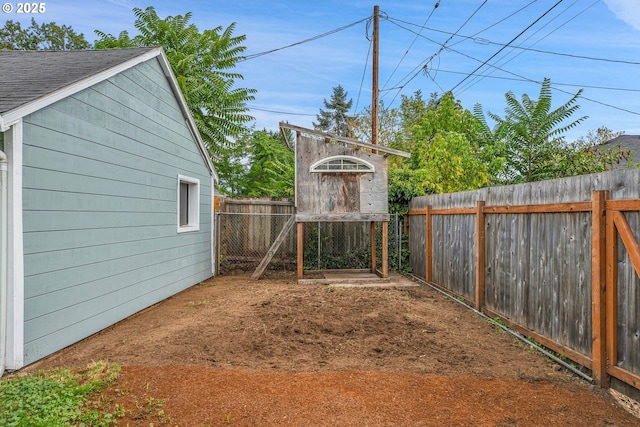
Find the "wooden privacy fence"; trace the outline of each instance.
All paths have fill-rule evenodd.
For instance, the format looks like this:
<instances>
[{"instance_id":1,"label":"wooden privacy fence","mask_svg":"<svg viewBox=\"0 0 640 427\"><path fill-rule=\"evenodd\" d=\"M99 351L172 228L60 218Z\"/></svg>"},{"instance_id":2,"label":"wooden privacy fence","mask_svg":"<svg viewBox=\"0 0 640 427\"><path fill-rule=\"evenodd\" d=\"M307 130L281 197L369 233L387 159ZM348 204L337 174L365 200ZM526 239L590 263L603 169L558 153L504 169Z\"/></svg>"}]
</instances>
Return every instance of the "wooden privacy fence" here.
<instances>
[{"instance_id":1,"label":"wooden privacy fence","mask_svg":"<svg viewBox=\"0 0 640 427\"><path fill-rule=\"evenodd\" d=\"M604 387L608 387L610 378L640 389L640 251L637 240L640 233L640 168L513 186L495 187L460 193L419 197L410 203L410 264L414 273L429 282L471 301L490 316L502 318L512 328L592 370L594 379Z\"/></svg>"}]
</instances>

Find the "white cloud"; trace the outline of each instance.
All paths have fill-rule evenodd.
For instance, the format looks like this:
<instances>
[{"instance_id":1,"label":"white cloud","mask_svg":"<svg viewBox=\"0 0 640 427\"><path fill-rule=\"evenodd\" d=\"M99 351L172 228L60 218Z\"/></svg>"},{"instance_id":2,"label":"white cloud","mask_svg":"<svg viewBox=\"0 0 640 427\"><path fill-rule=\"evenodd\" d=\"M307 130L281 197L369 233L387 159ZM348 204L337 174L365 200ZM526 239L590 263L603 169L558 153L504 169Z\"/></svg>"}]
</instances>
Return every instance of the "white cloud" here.
<instances>
[{"instance_id":1,"label":"white cloud","mask_svg":"<svg viewBox=\"0 0 640 427\"><path fill-rule=\"evenodd\" d=\"M617 18L628 24L637 30L640 30L640 9L637 0L604 0L605 3L610 10L615 14Z\"/></svg>"}]
</instances>

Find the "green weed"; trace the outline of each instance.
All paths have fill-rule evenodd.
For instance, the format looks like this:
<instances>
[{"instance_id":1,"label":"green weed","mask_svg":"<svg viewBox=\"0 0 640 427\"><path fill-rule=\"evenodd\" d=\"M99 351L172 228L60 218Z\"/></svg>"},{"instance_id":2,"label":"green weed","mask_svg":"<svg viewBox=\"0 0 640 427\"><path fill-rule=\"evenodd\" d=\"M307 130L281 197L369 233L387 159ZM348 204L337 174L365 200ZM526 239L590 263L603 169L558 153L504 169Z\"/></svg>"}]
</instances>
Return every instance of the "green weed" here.
<instances>
[{"instance_id":1,"label":"green weed","mask_svg":"<svg viewBox=\"0 0 640 427\"><path fill-rule=\"evenodd\" d=\"M86 404L90 397L97 395L118 377L121 368L117 365L98 362L81 371L73 371L69 369L59 369L48 371L39 371L29 375L22 375L0 381L0 425L8 427L19 426L44 427L73 425L107 427L117 424L117 416Z\"/></svg>"}]
</instances>

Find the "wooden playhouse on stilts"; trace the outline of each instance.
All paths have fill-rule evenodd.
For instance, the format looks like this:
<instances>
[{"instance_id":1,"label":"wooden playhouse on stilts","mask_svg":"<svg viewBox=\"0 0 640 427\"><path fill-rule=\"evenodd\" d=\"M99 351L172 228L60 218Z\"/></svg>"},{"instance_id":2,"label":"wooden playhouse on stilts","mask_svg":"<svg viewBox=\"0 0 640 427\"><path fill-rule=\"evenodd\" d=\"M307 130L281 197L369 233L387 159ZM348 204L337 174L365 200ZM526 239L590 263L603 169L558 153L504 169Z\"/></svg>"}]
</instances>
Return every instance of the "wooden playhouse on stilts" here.
<instances>
[{"instance_id":1,"label":"wooden playhouse on stilts","mask_svg":"<svg viewBox=\"0 0 640 427\"><path fill-rule=\"evenodd\" d=\"M388 279L388 225L390 217L388 210L388 155L396 155L409 158L410 154L383 146L375 145L281 122L279 127L295 132L296 138L295 145L295 199L296 213L290 219L252 276L255 280L259 278L282 242L295 224L297 231L297 271L298 283L330 283L342 280L357 282L359 277L370 282L373 277L383 280ZM346 222L368 223L370 227L370 268L360 271L348 270L349 276L345 279L339 273L346 273L340 270L314 271L314 279L305 278L303 257L304 249L303 245L306 225L320 223L342 223ZM376 225L381 223L380 266L377 261Z\"/></svg>"}]
</instances>

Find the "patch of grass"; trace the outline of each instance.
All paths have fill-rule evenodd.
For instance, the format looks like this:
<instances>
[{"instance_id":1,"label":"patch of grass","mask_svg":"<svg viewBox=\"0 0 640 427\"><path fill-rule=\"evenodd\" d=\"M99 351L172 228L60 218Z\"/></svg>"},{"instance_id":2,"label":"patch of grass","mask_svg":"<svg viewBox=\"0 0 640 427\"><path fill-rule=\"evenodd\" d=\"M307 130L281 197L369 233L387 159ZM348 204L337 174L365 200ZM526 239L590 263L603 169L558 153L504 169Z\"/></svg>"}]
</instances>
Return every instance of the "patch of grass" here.
<instances>
[{"instance_id":1,"label":"patch of grass","mask_svg":"<svg viewBox=\"0 0 640 427\"><path fill-rule=\"evenodd\" d=\"M18 426L47 427L76 425L106 427L117 424L117 414L107 413L101 405L87 405L90 398L97 395L119 377L120 365L98 362L82 370L58 369L47 371L39 371L29 375L21 375L0 381L0 425L8 427Z\"/></svg>"},{"instance_id":2,"label":"patch of grass","mask_svg":"<svg viewBox=\"0 0 640 427\"><path fill-rule=\"evenodd\" d=\"M198 286L205 287L212 287L216 286L216 283L214 281L210 280L205 280L207 281L203 281L199 283L198 282Z\"/></svg>"},{"instance_id":3,"label":"patch of grass","mask_svg":"<svg viewBox=\"0 0 640 427\"><path fill-rule=\"evenodd\" d=\"M198 307L207 305L210 302L206 299L203 298L197 301L190 301L185 305L192 307Z\"/></svg>"}]
</instances>

